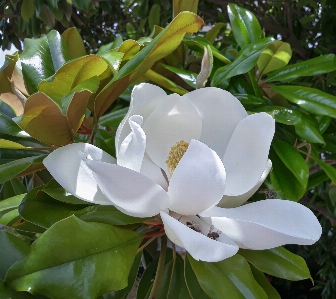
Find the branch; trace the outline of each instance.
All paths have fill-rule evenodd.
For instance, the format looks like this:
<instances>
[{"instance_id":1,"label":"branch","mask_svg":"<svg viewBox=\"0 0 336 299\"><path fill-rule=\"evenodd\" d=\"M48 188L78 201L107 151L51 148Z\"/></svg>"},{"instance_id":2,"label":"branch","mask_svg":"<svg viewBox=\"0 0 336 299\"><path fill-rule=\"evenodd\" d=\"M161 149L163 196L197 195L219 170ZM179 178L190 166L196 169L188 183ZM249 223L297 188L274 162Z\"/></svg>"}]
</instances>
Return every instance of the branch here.
<instances>
[{"instance_id":1,"label":"branch","mask_svg":"<svg viewBox=\"0 0 336 299\"><path fill-rule=\"evenodd\" d=\"M21 17L21 15L19 14L0 14L0 18L14 18Z\"/></svg>"},{"instance_id":2,"label":"branch","mask_svg":"<svg viewBox=\"0 0 336 299\"><path fill-rule=\"evenodd\" d=\"M305 196L299 200L299 204L300 203L317 212L326 218L330 221L332 226L335 227L336 225L336 219L331 216L325 206L317 206L317 204L313 202L314 203L309 202L312 200L309 197Z\"/></svg>"}]
</instances>

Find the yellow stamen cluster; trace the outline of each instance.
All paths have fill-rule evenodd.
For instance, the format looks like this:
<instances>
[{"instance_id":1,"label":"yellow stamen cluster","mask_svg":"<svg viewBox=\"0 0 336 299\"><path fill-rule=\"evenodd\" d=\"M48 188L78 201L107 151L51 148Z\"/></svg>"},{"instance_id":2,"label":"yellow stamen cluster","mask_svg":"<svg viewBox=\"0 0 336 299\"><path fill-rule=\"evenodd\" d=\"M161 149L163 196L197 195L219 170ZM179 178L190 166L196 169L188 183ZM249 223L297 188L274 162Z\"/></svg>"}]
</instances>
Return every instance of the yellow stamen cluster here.
<instances>
[{"instance_id":1,"label":"yellow stamen cluster","mask_svg":"<svg viewBox=\"0 0 336 299\"><path fill-rule=\"evenodd\" d=\"M177 142L171 149L168 155L168 157L166 161L167 168L171 176L183 156L187 150L189 145L189 143L182 140L178 142Z\"/></svg>"}]
</instances>

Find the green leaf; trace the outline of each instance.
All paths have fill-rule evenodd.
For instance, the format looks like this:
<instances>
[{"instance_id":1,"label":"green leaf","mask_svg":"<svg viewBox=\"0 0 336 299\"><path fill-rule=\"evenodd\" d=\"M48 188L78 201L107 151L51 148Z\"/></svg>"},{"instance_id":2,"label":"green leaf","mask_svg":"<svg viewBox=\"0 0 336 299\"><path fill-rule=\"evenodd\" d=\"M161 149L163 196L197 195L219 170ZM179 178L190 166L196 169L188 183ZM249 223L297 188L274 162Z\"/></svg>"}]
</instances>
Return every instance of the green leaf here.
<instances>
[{"instance_id":1,"label":"green leaf","mask_svg":"<svg viewBox=\"0 0 336 299\"><path fill-rule=\"evenodd\" d=\"M186 11L188 11L196 14L198 9L198 4L199 0L186 1L182 0L173 0L173 16L175 17L180 13Z\"/></svg>"},{"instance_id":2,"label":"green leaf","mask_svg":"<svg viewBox=\"0 0 336 299\"><path fill-rule=\"evenodd\" d=\"M78 31L74 26L73 28L69 28L63 32L62 36L61 36L65 43L68 50L70 59L73 59L81 57L86 55L86 52L84 44L82 39Z\"/></svg>"},{"instance_id":3,"label":"green leaf","mask_svg":"<svg viewBox=\"0 0 336 299\"><path fill-rule=\"evenodd\" d=\"M151 7L148 18L148 23L150 30L153 30L155 25L160 25L160 6L159 4L155 4Z\"/></svg>"},{"instance_id":4,"label":"green leaf","mask_svg":"<svg viewBox=\"0 0 336 299\"><path fill-rule=\"evenodd\" d=\"M40 169L44 168L42 162L45 157L45 156L36 156L34 157L29 157L15 160L15 161L0 165L0 174L1 172L0 183L1 183L5 182L19 175L24 175L24 173L30 169L34 168L35 169Z\"/></svg>"},{"instance_id":5,"label":"green leaf","mask_svg":"<svg viewBox=\"0 0 336 299\"><path fill-rule=\"evenodd\" d=\"M188 253L187 257L204 292L211 298L220 298L224 293L229 298L244 298L267 299L267 295L257 282L255 280L248 264L244 258L238 254L237 254L232 257L216 263L211 263L194 260ZM211 254L210 250L209 254Z\"/></svg>"},{"instance_id":6,"label":"green leaf","mask_svg":"<svg viewBox=\"0 0 336 299\"><path fill-rule=\"evenodd\" d=\"M25 294L21 292L17 292L15 291L6 284L5 283L1 278L0 281L0 293L3 299L31 299L30 295L29 297Z\"/></svg>"},{"instance_id":7,"label":"green leaf","mask_svg":"<svg viewBox=\"0 0 336 299\"><path fill-rule=\"evenodd\" d=\"M197 74L193 72L175 67L169 66L170 65L161 64L163 67L176 74L177 75L185 82L190 86L193 88L195 88Z\"/></svg>"},{"instance_id":8,"label":"green leaf","mask_svg":"<svg viewBox=\"0 0 336 299\"><path fill-rule=\"evenodd\" d=\"M29 253L30 249L30 244L26 243L19 238L9 233L4 231L0 231L0 241L1 247L0 245L1 250L0 261L0 279L4 279L9 268L17 261L22 258Z\"/></svg>"},{"instance_id":9,"label":"green leaf","mask_svg":"<svg viewBox=\"0 0 336 299\"><path fill-rule=\"evenodd\" d=\"M43 80L53 75L64 63L70 59L69 54L61 37L57 31L53 30L46 35L37 39L24 39L24 51L20 56L22 67L22 72L27 90L31 94L37 92L37 85Z\"/></svg>"},{"instance_id":10,"label":"green leaf","mask_svg":"<svg viewBox=\"0 0 336 299\"><path fill-rule=\"evenodd\" d=\"M35 10L34 1L35 0L23 0L21 7L21 15L24 20L28 22L29 20L33 15Z\"/></svg>"},{"instance_id":11,"label":"green leaf","mask_svg":"<svg viewBox=\"0 0 336 299\"><path fill-rule=\"evenodd\" d=\"M120 34L118 34L113 42L109 43L105 45L103 45L98 49L97 54L98 55L100 55L106 52L112 50L110 49L120 48L118 47L122 44L123 40Z\"/></svg>"},{"instance_id":12,"label":"green leaf","mask_svg":"<svg viewBox=\"0 0 336 299\"><path fill-rule=\"evenodd\" d=\"M118 126L122 120L125 116L129 109L128 107L120 109L113 111L109 113L104 115L99 119L98 124L102 126L114 127L118 127Z\"/></svg>"},{"instance_id":13,"label":"green leaf","mask_svg":"<svg viewBox=\"0 0 336 299\"><path fill-rule=\"evenodd\" d=\"M336 169L332 166L324 162L319 159L315 159L316 161L324 171L331 180L336 184Z\"/></svg>"},{"instance_id":14,"label":"green leaf","mask_svg":"<svg viewBox=\"0 0 336 299\"><path fill-rule=\"evenodd\" d=\"M324 115L330 116L336 118L336 97L329 94L321 91L317 89L300 86L288 86L284 85L282 86L270 86L274 91L280 94L290 101L296 104L307 111L315 114Z\"/></svg>"},{"instance_id":15,"label":"green leaf","mask_svg":"<svg viewBox=\"0 0 336 299\"><path fill-rule=\"evenodd\" d=\"M3 211L10 211L17 208L18 207L25 196L27 194L23 193L25 194L20 194L6 199L1 201L0 202L0 219Z\"/></svg>"},{"instance_id":16,"label":"green leaf","mask_svg":"<svg viewBox=\"0 0 336 299\"><path fill-rule=\"evenodd\" d=\"M284 164L292 173L305 189L307 186L309 175L309 169L307 163L300 153L292 146L288 144L288 143L278 139L273 139L272 145L275 151Z\"/></svg>"},{"instance_id":17,"label":"green leaf","mask_svg":"<svg viewBox=\"0 0 336 299\"><path fill-rule=\"evenodd\" d=\"M243 48L247 46L252 43L259 41L263 36L263 32L259 23L257 19L254 14L250 11L243 8L235 4L229 4L227 7L229 17L232 31L235 39L239 46Z\"/></svg>"},{"instance_id":18,"label":"green leaf","mask_svg":"<svg viewBox=\"0 0 336 299\"><path fill-rule=\"evenodd\" d=\"M0 113L0 132L6 133L6 134L19 137L29 137L29 135L27 133L23 132L21 128L9 117Z\"/></svg>"},{"instance_id":19,"label":"green leaf","mask_svg":"<svg viewBox=\"0 0 336 299\"><path fill-rule=\"evenodd\" d=\"M26 196L20 205L19 209L19 213L22 218L43 228L48 228L58 221L66 218L73 213L73 211L81 209L84 205L73 205L64 203L53 198L44 192L43 187L45 186L38 186L30 191Z\"/></svg>"},{"instance_id":20,"label":"green leaf","mask_svg":"<svg viewBox=\"0 0 336 299\"><path fill-rule=\"evenodd\" d=\"M268 299L282 299L277 291L271 284L268 280L263 273L253 266L251 266L252 273L255 279L258 283L264 290L266 293L268 297Z\"/></svg>"},{"instance_id":21,"label":"green leaf","mask_svg":"<svg viewBox=\"0 0 336 299\"><path fill-rule=\"evenodd\" d=\"M206 32L205 37L211 45L212 44L214 43L216 38L218 34L221 29L226 27L226 24L221 22L217 23L216 24L210 30Z\"/></svg>"},{"instance_id":22,"label":"green leaf","mask_svg":"<svg viewBox=\"0 0 336 299\"><path fill-rule=\"evenodd\" d=\"M81 10L88 11L89 11L90 8L92 4L92 1L90 0L72 0L72 2L76 8Z\"/></svg>"},{"instance_id":23,"label":"green leaf","mask_svg":"<svg viewBox=\"0 0 336 299\"><path fill-rule=\"evenodd\" d=\"M21 144L19 144L19 143L8 140L2 139L0 137L0 150L1 148L12 149L27 149L26 147Z\"/></svg>"},{"instance_id":24,"label":"green leaf","mask_svg":"<svg viewBox=\"0 0 336 299\"><path fill-rule=\"evenodd\" d=\"M264 38L254 43L249 45L241 50L235 60L230 64L226 66L217 69L213 77L211 85L216 86L225 80L230 78L241 74L246 73L252 69L256 64L261 52L263 51L265 47L274 40L271 38Z\"/></svg>"},{"instance_id":25,"label":"green leaf","mask_svg":"<svg viewBox=\"0 0 336 299\"><path fill-rule=\"evenodd\" d=\"M100 93L95 100L95 110L98 119L129 85L131 83L138 79L150 69L156 61L166 56L176 49L180 44L185 33L198 31L203 24L203 21L195 14L188 12L182 12L144 48L121 68L118 73Z\"/></svg>"},{"instance_id":26,"label":"green leaf","mask_svg":"<svg viewBox=\"0 0 336 299\"><path fill-rule=\"evenodd\" d=\"M289 82L298 78L308 76L316 76L330 72L336 70L336 58L334 54L329 54L321 56L308 60L303 61L295 64L289 65L285 67L268 74L266 82L273 82L277 81L284 82Z\"/></svg>"},{"instance_id":27,"label":"green leaf","mask_svg":"<svg viewBox=\"0 0 336 299\"><path fill-rule=\"evenodd\" d=\"M287 65L292 55L292 51L290 45L290 44L277 40L276 40L267 47L261 54L258 60L257 65L260 71L260 75L265 74L277 69L281 68Z\"/></svg>"},{"instance_id":28,"label":"green leaf","mask_svg":"<svg viewBox=\"0 0 336 299\"><path fill-rule=\"evenodd\" d=\"M182 95L187 93L187 90L179 86L174 82L170 80L164 76L150 69L144 74L144 77L157 85L169 90L175 93Z\"/></svg>"},{"instance_id":29,"label":"green leaf","mask_svg":"<svg viewBox=\"0 0 336 299\"><path fill-rule=\"evenodd\" d=\"M56 223L43 234L34 242L28 255L14 264L7 273L6 282L16 290L27 291L33 294L38 294L57 299L69 298L78 299L95 299L99 296L110 291L122 289L127 286L129 273L142 237L133 232L101 223L86 223L73 216ZM61 284L62 292L58 291Z\"/></svg>"},{"instance_id":30,"label":"green leaf","mask_svg":"<svg viewBox=\"0 0 336 299\"><path fill-rule=\"evenodd\" d=\"M255 109L254 112L266 112L273 116L276 121L288 125L294 125L296 133L299 135L302 140L306 140L312 143L320 143L324 144L325 142L320 132L316 121L307 115L303 114L297 110L293 110L286 108L278 106L263 106L265 107Z\"/></svg>"},{"instance_id":31,"label":"green leaf","mask_svg":"<svg viewBox=\"0 0 336 299\"><path fill-rule=\"evenodd\" d=\"M121 290L117 291L110 295L109 296L107 299L126 299L128 295L131 291L133 287L136 282L137 277L139 270L139 268L143 252L141 251L139 252L138 252L134 260L132 267L130 271L130 274L128 278L128 283L127 287Z\"/></svg>"},{"instance_id":32,"label":"green leaf","mask_svg":"<svg viewBox=\"0 0 336 299\"><path fill-rule=\"evenodd\" d=\"M4 64L0 69L0 80L1 84L0 89L0 95L3 93L12 93L11 80L12 76L16 63L17 62L19 58L18 54L14 55L5 55L5 60Z\"/></svg>"},{"instance_id":33,"label":"green leaf","mask_svg":"<svg viewBox=\"0 0 336 299\"><path fill-rule=\"evenodd\" d=\"M263 98L248 94L233 94L243 105L246 109L257 108L255 107L264 106L265 104L265 99Z\"/></svg>"},{"instance_id":34,"label":"green leaf","mask_svg":"<svg viewBox=\"0 0 336 299\"><path fill-rule=\"evenodd\" d=\"M193 299L209 299L210 297L203 291L192 268L188 258L185 259L184 272L185 279L187 286L188 290Z\"/></svg>"},{"instance_id":35,"label":"green leaf","mask_svg":"<svg viewBox=\"0 0 336 299\"><path fill-rule=\"evenodd\" d=\"M90 206L74 213L74 215L84 221L91 222L95 222L108 224L115 225L125 225L139 223L152 218L141 218L129 216L119 211L116 207L112 206Z\"/></svg>"},{"instance_id":36,"label":"green leaf","mask_svg":"<svg viewBox=\"0 0 336 299\"><path fill-rule=\"evenodd\" d=\"M303 196L306 191L306 187L301 184L296 177L286 166L275 152L275 151L271 149L270 154L270 158L272 162L273 167L270 173L270 178L274 188L276 192L280 194L283 198L288 199L294 201L298 201Z\"/></svg>"},{"instance_id":37,"label":"green leaf","mask_svg":"<svg viewBox=\"0 0 336 299\"><path fill-rule=\"evenodd\" d=\"M254 266L261 271L266 273L270 275L293 281L311 278L309 270L303 258L295 254L294 254L282 247L272 248L274 249L262 250L250 250L240 249L239 254L243 256L249 262Z\"/></svg>"}]
</instances>

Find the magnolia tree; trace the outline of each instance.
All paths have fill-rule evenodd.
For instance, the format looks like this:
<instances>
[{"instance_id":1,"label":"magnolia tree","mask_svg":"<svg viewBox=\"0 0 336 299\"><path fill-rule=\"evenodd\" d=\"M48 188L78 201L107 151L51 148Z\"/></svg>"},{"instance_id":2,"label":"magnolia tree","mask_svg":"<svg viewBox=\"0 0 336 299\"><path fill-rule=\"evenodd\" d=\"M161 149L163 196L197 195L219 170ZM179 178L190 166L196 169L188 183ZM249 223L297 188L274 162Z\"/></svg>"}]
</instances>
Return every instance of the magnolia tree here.
<instances>
[{"instance_id":1,"label":"magnolia tree","mask_svg":"<svg viewBox=\"0 0 336 299\"><path fill-rule=\"evenodd\" d=\"M310 209L297 201L305 197L314 201L315 187L336 182L336 171L327 160L334 150L325 152L326 136L333 133L333 119L336 115L336 97L312 87L303 77L323 75L336 70L335 55L327 55L290 65L291 48L288 43L265 37L260 25L252 13L233 4L227 6L235 44L220 50L213 45L222 26L215 26L204 35L198 33L204 23L196 14L194 5L179 7L179 1L174 1L175 19L164 28L156 27L151 36L135 40L116 40L100 48L97 53L87 55L80 35L74 27L61 34L53 30L40 39L25 39L23 53L7 56L1 71L0 141L1 155L0 176L1 190L0 213L0 292L7 298L76 298L80 299L123 298L281 298L269 281L270 275L292 281L312 278L304 259L281 246L288 244L310 245L319 240L322 230L319 221ZM14 67L19 58L22 65L22 71Z\"/></svg>"}]
</instances>

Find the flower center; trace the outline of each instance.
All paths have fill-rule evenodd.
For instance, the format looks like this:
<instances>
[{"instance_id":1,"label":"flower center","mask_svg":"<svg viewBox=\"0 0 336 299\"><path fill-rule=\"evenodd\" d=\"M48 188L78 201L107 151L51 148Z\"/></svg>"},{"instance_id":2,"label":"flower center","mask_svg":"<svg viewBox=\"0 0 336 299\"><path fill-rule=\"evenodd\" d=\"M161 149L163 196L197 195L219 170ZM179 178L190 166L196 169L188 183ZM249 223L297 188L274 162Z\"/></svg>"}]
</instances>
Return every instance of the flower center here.
<instances>
[{"instance_id":1,"label":"flower center","mask_svg":"<svg viewBox=\"0 0 336 299\"><path fill-rule=\"evenodd\" d=\"M171 149L168 155L166 162L167 167L170 174L171 176L183 156L187 150L189 145L189 143L182 140L178 142L171 148Z\"/></svg>"}]
</instances>

